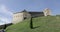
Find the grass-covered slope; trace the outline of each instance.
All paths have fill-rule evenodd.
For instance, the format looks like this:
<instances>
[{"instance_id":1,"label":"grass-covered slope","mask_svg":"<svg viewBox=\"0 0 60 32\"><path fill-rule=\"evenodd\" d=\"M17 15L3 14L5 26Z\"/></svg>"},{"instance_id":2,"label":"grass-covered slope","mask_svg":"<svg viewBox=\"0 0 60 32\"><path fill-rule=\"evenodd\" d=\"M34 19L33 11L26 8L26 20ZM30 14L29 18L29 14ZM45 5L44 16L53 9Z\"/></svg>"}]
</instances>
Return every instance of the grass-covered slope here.
<instances>
[{"instance_id":1,"label":"grass-covered slope","mask_svg":"<svg viewBox=\"0 0 60 32\"><path fill-rule=\"evenodd\" d=\"M30 26L30 20L28 19L24 20L24 21L14 25L10 26L6 29L6 32L60 32L60 16L50 16L46 17L43 17L33 18L33 21L34 29L30 29L29 24Z\"/></svg>"}]
</instances>

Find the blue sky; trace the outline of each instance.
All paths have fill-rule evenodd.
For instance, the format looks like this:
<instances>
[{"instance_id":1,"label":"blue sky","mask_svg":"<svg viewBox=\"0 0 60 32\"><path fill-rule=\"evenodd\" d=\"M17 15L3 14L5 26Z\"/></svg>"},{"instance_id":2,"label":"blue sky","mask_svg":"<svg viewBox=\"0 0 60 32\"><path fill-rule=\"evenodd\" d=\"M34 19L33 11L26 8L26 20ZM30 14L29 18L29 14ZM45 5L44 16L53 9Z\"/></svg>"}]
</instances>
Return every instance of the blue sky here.
<instances>
[{"instance_id":1,"label":"blue sky","mask_svg":"<svg viewBox=\"0 0 60 32\"><path fill-rule=\"evenodd\" d=\"M60 0L0 0L0 23L6 23L4 22L9 23L11 23L12 19L12 16L14 12L22 11L22 10L26 9L28 11L41 11L46 8L50 8L52 13L52 15L54 15L59 14L60 16Z\"/></svg>"}]
</instances>

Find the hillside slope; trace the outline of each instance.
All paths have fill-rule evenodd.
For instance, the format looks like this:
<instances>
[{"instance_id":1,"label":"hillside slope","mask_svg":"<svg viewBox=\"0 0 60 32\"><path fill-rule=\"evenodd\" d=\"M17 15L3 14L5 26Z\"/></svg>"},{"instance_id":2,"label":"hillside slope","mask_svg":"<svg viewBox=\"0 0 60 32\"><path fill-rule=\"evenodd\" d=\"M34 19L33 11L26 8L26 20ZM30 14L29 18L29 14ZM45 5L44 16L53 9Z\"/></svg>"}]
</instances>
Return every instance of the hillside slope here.
<instances>
[{"instance_id":1,"label":"hillside slope","mask_svg":"<svg viewBox=\"0 0 60 32\"><path fill-rule=\"evenodd\" d=\"M30 26L30 19L27 19L22 22L19 23L8 27L6 30L6 32L60 32L60 16L49 16L47 17L43 17L33 18L33 23L34 29L30 29L29 24Z\"/></svg>"}]
</instances>

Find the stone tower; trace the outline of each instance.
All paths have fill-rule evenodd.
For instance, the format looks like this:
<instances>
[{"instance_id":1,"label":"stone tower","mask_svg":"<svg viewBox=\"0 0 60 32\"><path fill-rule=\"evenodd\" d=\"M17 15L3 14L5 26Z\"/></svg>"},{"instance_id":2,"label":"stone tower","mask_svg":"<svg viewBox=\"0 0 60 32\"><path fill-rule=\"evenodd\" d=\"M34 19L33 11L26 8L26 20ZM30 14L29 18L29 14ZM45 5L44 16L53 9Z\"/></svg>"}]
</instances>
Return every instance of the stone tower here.
<instances>
[{"instance_id":1,"label":"stone tower","mask_svg":"<svg viewBox=\"0 0 60 32\"><path fill-rule=\"evenodd\" d=\"M47 8L43 10L45 16L50 16L51 14L51 10L48 8Z\"/></svg>"},{"instance_id":2,"label":"stone tower","mask_svg":"<svg viewBox=\"0 0 60 32\"><path fill-rule=\"evenodd\" d=\"M24 11L14 13L13 16L13 18L12 23L15 24L20 22L24 20L25 20L25 19L30 17L30 15L26 10L22 10Z\"/></svg>"}]
</instances>

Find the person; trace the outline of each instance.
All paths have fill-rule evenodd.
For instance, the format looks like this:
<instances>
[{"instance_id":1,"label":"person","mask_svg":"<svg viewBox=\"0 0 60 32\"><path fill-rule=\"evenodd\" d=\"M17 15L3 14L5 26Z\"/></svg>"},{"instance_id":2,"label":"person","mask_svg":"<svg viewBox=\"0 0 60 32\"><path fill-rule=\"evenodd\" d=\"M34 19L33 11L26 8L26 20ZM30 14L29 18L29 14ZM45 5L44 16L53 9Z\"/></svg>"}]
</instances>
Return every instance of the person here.
<instances>
[{"instance_id":1,"label":"person","mask_svg":"<svg viewBox=\"0 0 60 32\"><path fill-rule=\"evenodd\" d=\"M6 29L6 23L3 28L4 29Z\"/></svg>"},{"instance_id":2,"label":"person","mask_svg":"<svg viewBox=\"0 0 60 32\"><path fill-rule=\"evenodd\" d=\"M1 29L0 32L5 32L5 30L3 29Z\"/></svg>"}]
</instances>

